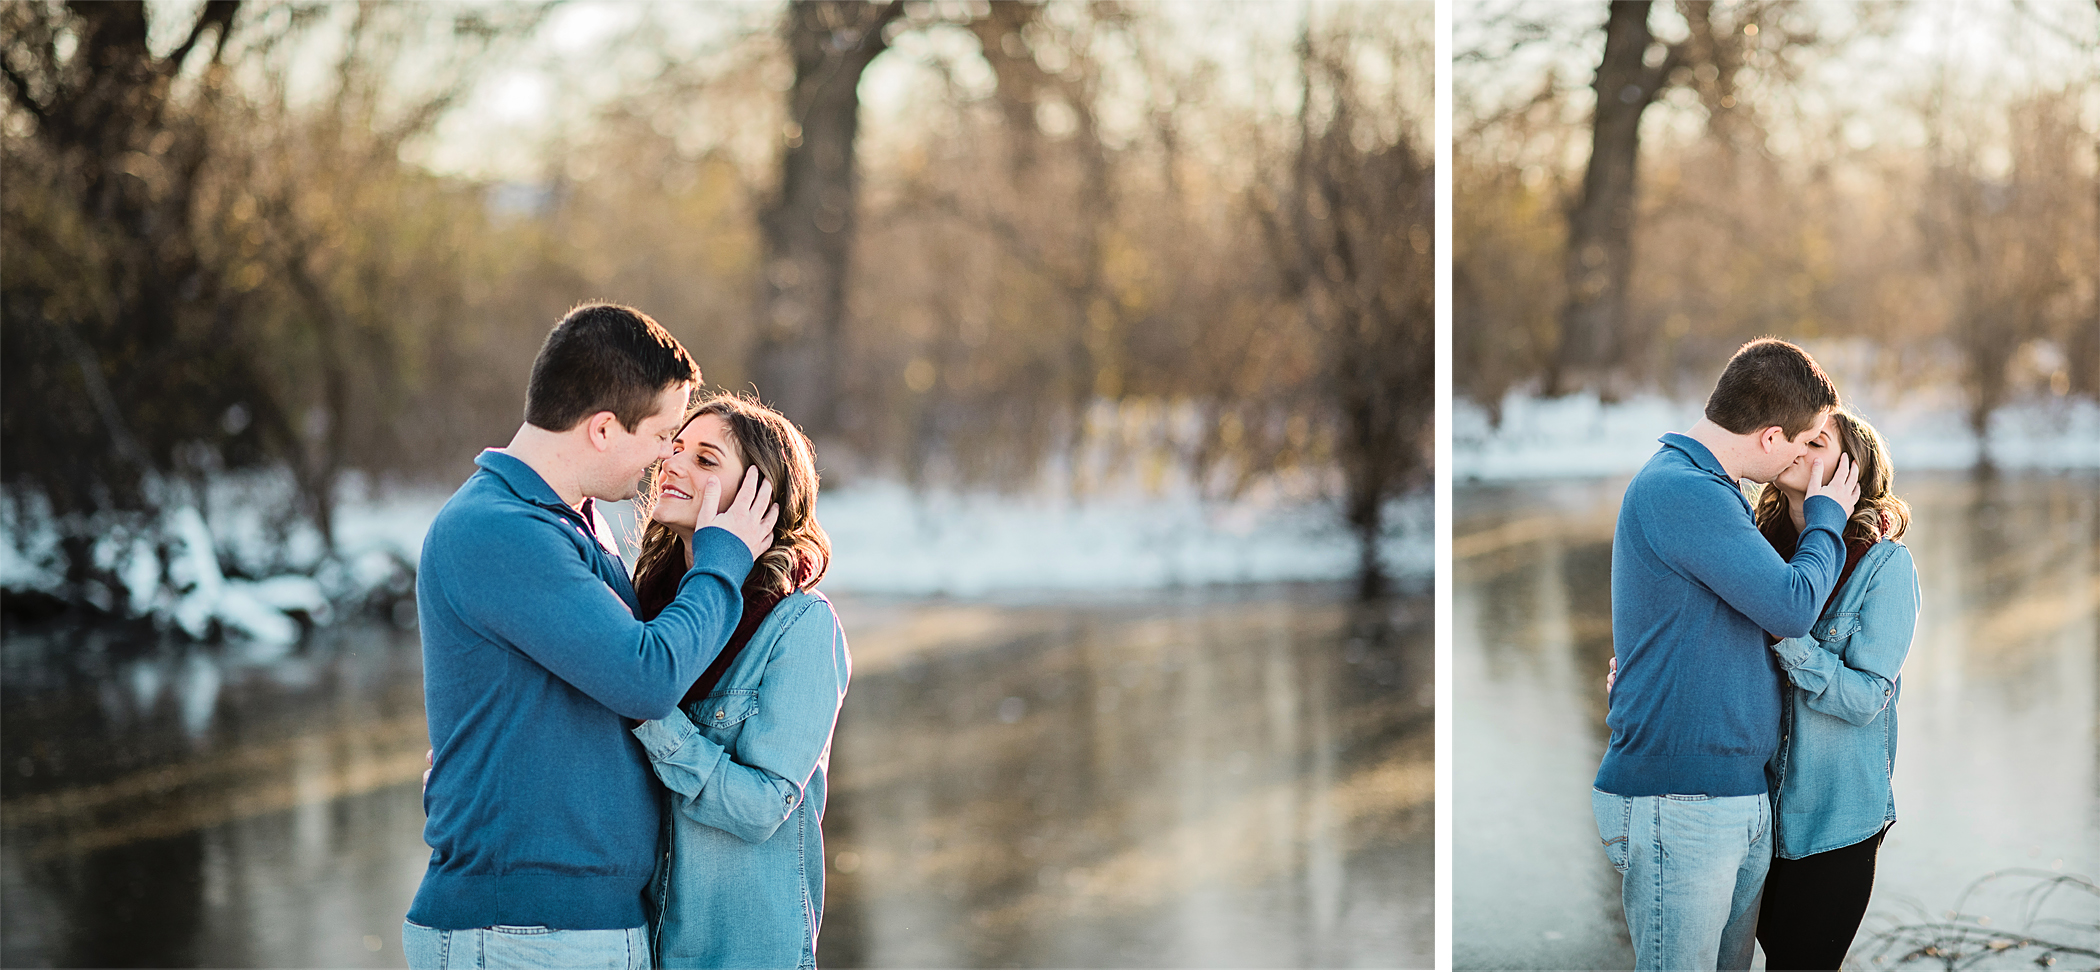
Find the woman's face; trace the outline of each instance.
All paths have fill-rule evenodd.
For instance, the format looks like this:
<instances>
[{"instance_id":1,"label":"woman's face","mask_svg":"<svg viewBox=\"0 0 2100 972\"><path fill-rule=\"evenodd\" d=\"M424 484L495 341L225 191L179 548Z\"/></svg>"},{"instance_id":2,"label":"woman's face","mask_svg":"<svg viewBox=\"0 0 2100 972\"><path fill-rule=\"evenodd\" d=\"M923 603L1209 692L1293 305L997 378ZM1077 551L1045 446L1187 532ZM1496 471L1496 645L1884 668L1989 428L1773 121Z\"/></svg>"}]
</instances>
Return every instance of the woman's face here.
<instances>
[{"instance_id":1,"label":"woman's face","mask_svg":"<svg viewBox=\"0 0 2100 972\"><path fill-rule=\"evenodd\" d=\"M1775 482L1790 493L1805 494L1810 487L1811 467L1820 460L1823 465L1823 484L1829 483L1834 476L1841 451L1838 442L1840 432L1835 419L1811 439L1807 451L1784 470Z\"/></svg>"},{"instance_id":2,"label":"woman's face","mask_svg":"<svg viewBox=\"0 0 2100 972\"><path fill-rule=\"evenodd\" d=\"M686 425L673 439L671 457L665 461L658 478L658 494L652 518L668 525L690 529L697 525L707 480L711 475L720 481L720 494L715 513L725 511L734 500L744 472L744 465L725 421L716 414L702 414Z\"/></svg>"}]
</instances>

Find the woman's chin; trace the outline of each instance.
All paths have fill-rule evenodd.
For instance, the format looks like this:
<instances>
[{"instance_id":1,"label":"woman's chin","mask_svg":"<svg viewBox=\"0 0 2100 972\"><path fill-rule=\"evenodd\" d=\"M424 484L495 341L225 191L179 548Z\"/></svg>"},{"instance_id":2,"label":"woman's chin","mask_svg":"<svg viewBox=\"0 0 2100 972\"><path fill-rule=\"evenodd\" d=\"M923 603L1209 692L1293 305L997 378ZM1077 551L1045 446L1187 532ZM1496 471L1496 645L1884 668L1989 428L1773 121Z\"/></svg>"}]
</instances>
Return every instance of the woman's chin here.
<instances>
[{"instance_id":1,"label":"woman's chin","mask_svg":"<svg viewBox=\"0 0 2100 972\"><path fill-rule=\"evenodd\" d=\"M653 523L661 524L681 533L690 533L694 531L697 517L679 514L689 511L669 511L669 516L660 503L658 508L651 517Z\"/></svg>"}]
</instances>

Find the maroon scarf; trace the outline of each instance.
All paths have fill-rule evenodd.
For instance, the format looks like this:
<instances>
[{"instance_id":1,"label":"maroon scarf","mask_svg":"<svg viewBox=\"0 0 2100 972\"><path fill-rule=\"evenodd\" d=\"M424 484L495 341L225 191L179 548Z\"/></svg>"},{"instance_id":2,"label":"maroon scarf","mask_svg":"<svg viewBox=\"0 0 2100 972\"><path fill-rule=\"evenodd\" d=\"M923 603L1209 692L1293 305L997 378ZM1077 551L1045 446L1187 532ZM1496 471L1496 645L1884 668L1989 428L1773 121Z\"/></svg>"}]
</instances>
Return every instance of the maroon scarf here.
<instances>
[{"instance_id":1,"label":"maroon scarf","mask_svg":"<svg viewBox=\"0 0 2100 972\"><path fill-rule=\"evenodd\" d=\"M1839 577L1818 613L1819 618L1843 588L1864 556L1874 545L1874 541L1863 541L1845 538L1846 558ZM1798 534L1789 517L1779 517L1759 530L1782 557L1790 560L1798 543Z\"/></svg>"},{"instance_id":2,"label":"maroon scarf","mask_svg":"<svg viewBox=\"0 0 2100 972\"><path fill-rule=\"evenodd\" d=\"M719 654L683 697L682 704L697 701L712 693L723 676L749 642L772 609L784 598L778 593L746 591L743 613L739 625Z\"/></svg>"}]
</instances>

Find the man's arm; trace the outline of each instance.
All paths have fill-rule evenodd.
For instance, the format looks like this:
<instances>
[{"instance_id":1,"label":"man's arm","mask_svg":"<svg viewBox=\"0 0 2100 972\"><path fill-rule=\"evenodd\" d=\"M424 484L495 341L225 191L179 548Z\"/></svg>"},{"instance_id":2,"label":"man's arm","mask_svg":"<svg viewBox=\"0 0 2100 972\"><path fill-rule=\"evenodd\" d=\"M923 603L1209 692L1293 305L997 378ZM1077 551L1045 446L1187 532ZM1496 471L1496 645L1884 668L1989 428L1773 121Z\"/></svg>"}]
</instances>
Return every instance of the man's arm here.
<instances>
[{"instance_id":1,"label":"man's arm","mask_svg":"<svg viewBox=\"0 0 2100 972\"><path fill-rule=\"evenodd\" d=\"M1783 638L1806 635L1831 591L1844 562L1840 533L1846 512L1828 496L1811 496L1805 505L1806 525L1791 561L1782 559L1744 514L1740 497L1722 482L1704 482L1643 498L1644 533L1663 561L1699 582L1764 629Z\"/></svg>"},{"instance_id":2,"label":"man's arm","mask_svg":"<svg viewBox=\"0 0 2100 972\"><path fill-rule=\"evenodd\" d=\"M448 598L462 617L493 639L514 646L566 682L621 715L636 719L659 718L669 713L726 642L742 616L741 584L753 561L747 544L724 528L698 530L693 539L694 566L682 579L677 596L654 620L637 622L626 602L589 568L562 526L536 517L506 513L457 527L428 553L441 556Z\"/></svg>"}]
</instances>

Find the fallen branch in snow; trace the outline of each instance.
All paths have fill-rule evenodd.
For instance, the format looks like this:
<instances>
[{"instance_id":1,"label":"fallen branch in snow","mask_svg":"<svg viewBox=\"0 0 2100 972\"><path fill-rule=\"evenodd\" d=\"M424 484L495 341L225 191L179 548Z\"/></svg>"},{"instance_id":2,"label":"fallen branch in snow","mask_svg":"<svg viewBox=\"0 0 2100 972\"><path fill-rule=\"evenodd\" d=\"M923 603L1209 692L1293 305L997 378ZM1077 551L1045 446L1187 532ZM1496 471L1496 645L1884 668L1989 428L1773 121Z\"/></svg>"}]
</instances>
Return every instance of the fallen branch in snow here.
<instances>
[{"instance_id":1,"label":"fallen branch in snow","mask_svg":"<svg viewBox=\"0 0 2100 972\"><path fill-rule=\"evenodd\" d=\"M1878 968L1937 967L1949 970L1976 968L1988 963L1991 968L2031 965L2042 969L2056 968L2067 959L2084 960L2074 967L2100 968L2100 885L2086 878L2029 869L2011 869L1989 873L1971 884L1944 918L1894 925L1874 935L1853 952ZM2022 910L2015 928L1994 927L1989 917L1967 913L1970 898L1990 885L2031 878L2034 883L2013 896ZM2043 910L2054 896L2061 892L2092 897L2092 906L2072 913L2095 917L2076 919L2043 916Z\"/></svg>"}]
</instances>

